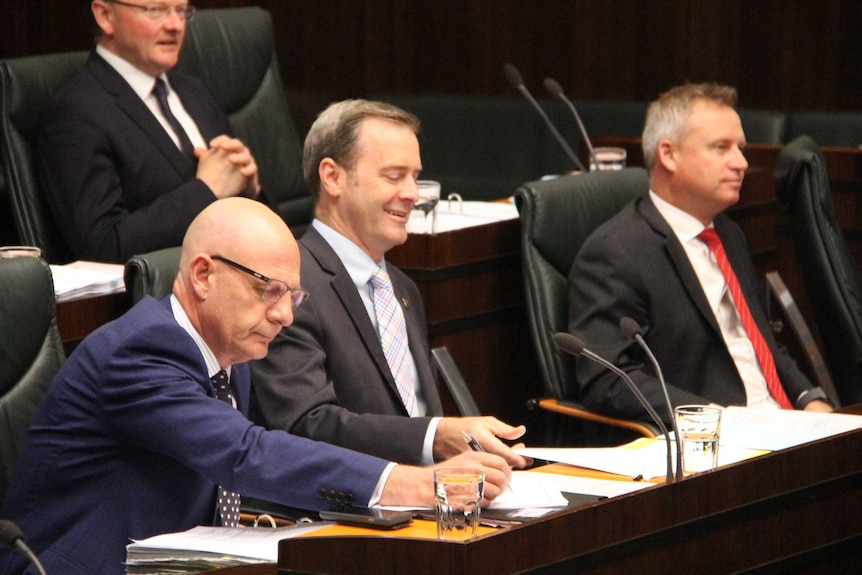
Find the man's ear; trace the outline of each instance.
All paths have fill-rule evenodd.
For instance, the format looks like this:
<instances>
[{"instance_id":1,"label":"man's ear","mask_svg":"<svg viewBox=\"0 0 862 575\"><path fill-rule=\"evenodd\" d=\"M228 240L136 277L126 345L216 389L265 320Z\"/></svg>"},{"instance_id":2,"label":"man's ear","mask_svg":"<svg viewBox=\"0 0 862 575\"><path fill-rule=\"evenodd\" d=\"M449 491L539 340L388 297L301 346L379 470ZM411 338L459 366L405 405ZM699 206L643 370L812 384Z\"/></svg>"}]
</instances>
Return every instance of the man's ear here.
<instances>
[{"instance_id":1,"label":"man's ear","mask_svg":"<svg viewBox=\"0 0 862 575\"><path fill-rule=\"evenodd\" d=\"M675 172L676 168L676 156L677 150L673 143L669 140L662 140L657 147L656 161L666 170L670 172Z\"/></svg>"},{"instance_id":2,"label":"man's ear","mask_svg":"<svg viewBox=\"0 0 862 575\"><path fill-rule=\"evenodd\" d=\"M209 292L212 288L212 277L215 264L214 260L208 255L202 253L194 256L189 265L190 270L189 275L190 286L195 295L201 300L205 300Z\"/></svg>"},{"instance_id":3,"label":"man's ear","mask_svg":"<svg viewBox=\"0 0 862 575\"><path fill-rule=\"evenodd\" d=\"M113 36L114 20L113 8L108 6L107 3L102 0L94 0L91 4L91 9L97 26L101 29L102 35L107 36Z\"/></svg>"},{"instance_id":4,"label":"man's ear","mask_svg":"<svg viewBox=\"0 0 862 575\"><path fill-rule=\"evenodd\" d=\"M347 174L346 170L332 159L327 157L320 162L318 170L321 183L321 193L336 198L340 196L343 189L346 184Z\"/></svg>"}]
</instances>

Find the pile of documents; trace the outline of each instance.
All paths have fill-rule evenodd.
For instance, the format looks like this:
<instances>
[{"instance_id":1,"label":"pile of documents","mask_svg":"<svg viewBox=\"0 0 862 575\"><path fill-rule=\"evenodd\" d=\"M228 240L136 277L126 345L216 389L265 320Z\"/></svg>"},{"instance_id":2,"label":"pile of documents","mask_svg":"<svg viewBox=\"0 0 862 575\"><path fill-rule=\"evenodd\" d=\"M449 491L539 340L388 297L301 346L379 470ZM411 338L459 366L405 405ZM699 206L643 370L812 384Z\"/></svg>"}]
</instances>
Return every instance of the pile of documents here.
<instances>
[{"instance_id":1,"label":"pile of documents","mask_svg":"<svg viewBox=\"0 0 862 575\"><path fill-rule=\"evenodd\" d=\"M124 266L120 264L111 264L83 261L77 261L66 265L50 265L53 278L56 300L59 302L100 295L125 292L124 278Z\"/></svg>"},{"instance_id":2,"label":"pile of documents","mask_svg":"<svg viewBox=\"0 0 862 575\"><path fill-rule=\"evenodd\" d=\"M278 541L332 525L327 521L311 524L299 524L282 528L224 527L197 527L184 532L164 534L133 542L127 546L127 575L157 575L169 573L195 573L232 566L257 563L277 563Z\"/></svg>"}]
</instances>

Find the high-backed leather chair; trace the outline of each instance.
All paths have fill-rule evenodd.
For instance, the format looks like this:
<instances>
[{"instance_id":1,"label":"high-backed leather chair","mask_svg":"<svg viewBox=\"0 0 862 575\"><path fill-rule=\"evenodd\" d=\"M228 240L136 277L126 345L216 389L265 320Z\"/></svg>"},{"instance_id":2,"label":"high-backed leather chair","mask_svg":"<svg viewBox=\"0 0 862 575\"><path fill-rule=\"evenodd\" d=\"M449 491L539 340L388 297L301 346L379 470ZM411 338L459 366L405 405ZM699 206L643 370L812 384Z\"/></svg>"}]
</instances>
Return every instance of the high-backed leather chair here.
<instances>
[{"instance_id":1,"label":"high-backed leather chair","mask_svg":"<svg viewBox=\"0 0 862 575\"><path fill-rule=\"evenodd\" d=\"M14 465L31 422L36 413L53 378L66 358L57 325L54 289L50 269L43 259L29 257L0 259L0 458L0 502L9 485Z\"/></svg>"},{"instance_id":2,"label":"high-backed leather chair","mask_svg":"<svg viewBox=\"0 0 862 575\"><path fill-rule=\"evenodd\" d=\"M778 155L775 165L775 185L777 193L789 216L789 230L800 269L804 271L803 277L807 293L823 343L823 348L841 404L847 405L862 402L862 277L843 236L835 215L826 164L817 142L808 136L800 136L788 144Z\"/></svg>"},{"instance_id":3,"label":"high-backed leather chair","mask_svg":"<svg viewBox=\"0 0 862 575\"><path fill-rule=\"evenodd\" d=\"M523 279L525 287L527 311L532 338L539 362L545 394L551 398L539 402L540 407L589 421L625 428L646 436L655 435L652 424L607 417L589 411L580 404L573 359L559 350L552 339L555 333L568 331L568 276L576 255L586 239L596 228L618 212L625 204L649 190L647 172L641 168L627 168L617 172L599 172L526 183L515 192L515 199L521 216ZM586 443L613 443L620 435L598 430L595 425L581 424ZM557 437L552 441L567 442L573 438ZM576 431L562 429L559 434Z\"/></svg>"},{"instance_id":4,"label":"high-backed leather chair","mask_svg":"<svg viewBox=\"0 0 862 575\"><path fill-rule=\"evenodd\" d=\"M181 252L181 247L172 247L143 254L135 255L126 262L124 272L124 282L132 304L136 303L146 295L151 295L157 299L161 299L172 291L173 284L178 272Z\"/></svg>"},{"instance_id":5,"label":"high-backed leather chair","mask_svg":"<svg viewBox=\"0 0 862 575\"><path fill-rule=\"evenodd\" d=\"M288 109L275 55L270 14L259 8L200 10L190 24L177 69L204 80L226 112L234 133L250 147L257 161L262 185L275 203L276 209L298 237L311 220L312 200L303 179L301 165L301 145ZM43 258L52 263L65 263L74 259L57 226L40 190L33 155L42 110L61 86L84 67L88 52L74 52L10 59L0 63L0 150L15 223L21 243L41 247Z\"/></svg>"},{"instance_id":6,"label":"high-backed leather chair","mask_svg":"<svg viewBox=\"0 0 862 575\"><path fill-rule=\"evenodd\" d=\"M302 146L288 108L276 58L271 17L265 10L257 7L199 10L190 23L177 69L205 82L227 114L234 135L243 141L251 150L258 165L261 185L276 202L275 208L298 238L311 221L313 204L302 174Z\"/></svg>"},{"instance_id":7,"label":"high-backed leather chair","mask_svg":"<svg viewBox=\"0 0 862 575\"><path fill-rule=\"evenodd\" d=\"M803 135L811 137L821 146L857 147L862 146L862 114L855 112L843 112L801 111L787 114L785 134L785 142L791 142Z\"/></svg>"},{"instance_id":8,"label":"high-backed leather chair","mask_svg":"<svg viewBox=\"0 0 862 575\"><path fill-rule=\"evenodd\" d=\"M86 51L9 59L0 64L0 147L9 197L18 236L22 244L41 247L43 258L52 263L65 263L72 260L72 254L53 218L50 208L43 198L37 177L33 153L42 111L58 89L83 68L87 55Z\"/></svg>"}]
</instances>

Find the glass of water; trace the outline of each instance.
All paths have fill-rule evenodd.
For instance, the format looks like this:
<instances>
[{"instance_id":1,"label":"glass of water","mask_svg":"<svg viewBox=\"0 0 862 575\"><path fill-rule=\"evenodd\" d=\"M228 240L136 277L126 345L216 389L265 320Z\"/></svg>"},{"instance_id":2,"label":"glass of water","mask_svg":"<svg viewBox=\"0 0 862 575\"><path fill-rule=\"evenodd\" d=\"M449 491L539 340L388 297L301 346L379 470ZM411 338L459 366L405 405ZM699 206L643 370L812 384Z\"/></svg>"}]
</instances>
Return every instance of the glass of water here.
<instances>
[{"instance_id":1,"label":"glass of water","mask_svg":"<svg viewBox=\"0 0 862 575\"><path fill-rule=\"evenodd\" d=\"M714 470L718 464L718 455L722 409L718 406L708 405L683 405L675 408L676 423L682 440L683 462L683 469L686 474Z\"/></svg>"}]
</instances>

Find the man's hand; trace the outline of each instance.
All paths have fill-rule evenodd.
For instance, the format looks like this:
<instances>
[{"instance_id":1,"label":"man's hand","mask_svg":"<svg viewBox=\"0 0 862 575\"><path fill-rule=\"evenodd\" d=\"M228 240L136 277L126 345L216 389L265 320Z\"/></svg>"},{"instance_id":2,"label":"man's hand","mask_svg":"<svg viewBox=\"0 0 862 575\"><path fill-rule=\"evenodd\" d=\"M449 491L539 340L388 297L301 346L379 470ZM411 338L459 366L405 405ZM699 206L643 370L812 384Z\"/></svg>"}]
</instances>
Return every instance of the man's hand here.
<instances>
[{"instance_id":1,"label":"man's hand","mask_svg":"<svg viewBox=\"0 0 862 575\"><path fill-rule=\"evenodd\" d=\"M486 452L494 453L504 458L511 467L520 468L526 467L530 461L514 452L510 447L497 438L514 440L520 437L525 433L526 429L523 425L515 427L509 425L493 417L448 417L441 419L438 425L434 439L433 452L435 459L447 458L470 449L464 439L462 431L468 433L481 445ZM514 447L523 447L522 443Z\"/></svg>"},{"instance_id":2,"label":"man's hand","mask_svg":"<svg viewBox=\"0 0 862 575\"><path fill-rule=\"evenodd\" d=\"M211 140L209 149L195 148L195 154L198 159L197 178L203 181L219 199L234 196L244 196L256 199L260 192L257 164L250 151L240 140L222 135Z\"/></svg>"},{"instance_id":3,"label":"man's hand","mask_svg":"<svg viewBox=\"0 0 862 575\"><path fill-rule=\"evenodd\" d=\"M465 468L478 469L484 472L485 476L483 505L486 505L505 490L511 478L511 469L504 459L494 454L469 451L433 466L421 467L398 465L393 468L385 485L379 504L384 505L399 505L432 509L435 505L434 490L434 470L442 468Z\"/></svg>"},{"instance_id":4,"label":"man's hand","mask_svg":"<svg viewBox=\"0 0 862 575\"><path fill-rule=\"evenodd\" d=\"M807 411L824 412L832 412L833 410L832 406L827 402L823 400L819 399L815 399L806 404L803 410Z\"/></svg>"}]
</instances>

